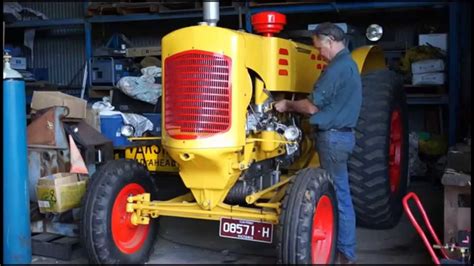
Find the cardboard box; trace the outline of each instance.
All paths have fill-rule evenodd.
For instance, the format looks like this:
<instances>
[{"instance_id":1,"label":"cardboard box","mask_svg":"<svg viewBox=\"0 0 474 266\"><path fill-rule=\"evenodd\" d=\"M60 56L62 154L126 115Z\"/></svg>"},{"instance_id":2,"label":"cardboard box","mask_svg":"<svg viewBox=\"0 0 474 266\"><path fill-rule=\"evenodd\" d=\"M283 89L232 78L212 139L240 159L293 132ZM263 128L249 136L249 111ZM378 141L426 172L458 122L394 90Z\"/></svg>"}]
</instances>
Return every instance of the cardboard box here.
<instances>
[{"instance_id":1,"label":"cardboard box","mask_svg":"<svg viewBox=\"0 0 474 266\"><path fill-rule=\"evenodd\" d=\"M10 64L11 68L19 70L26 70L27 66L27 62L25 57L12 57L10 61Z\"/></svg>"},{"instance_id":2,"label":"cardboard box","mask_svg":"<svg viewBox=\"0 0 474 266\"><path fill-rule=\"evenodd\" d=\"M39 209L41 213L46 213L50 212L55 213L61 213L80 206L81 200L86 190L87 179L82 175L71 173L56 173L56 174L40 177L38 181L36 189L38 201Z\"/></svg>"},{"instance_id":3,"label":"cardboard box","mask_svg":"<svg viewBox=\"0 0 474 266\"><path fill-rule=\"evenodd\" d=\"M441 72L445 70L444 60L440 59L428 59L426 60L422 60L412 63L411 68L413 74L419 74L435 72Z\"/></svg>"},{"instance_id":4,"label":"cardboard box","mask_svg":"<svg viewBox=\"0 0 474 266\"><path fill-rule=\"evenodd\" d=\"M101 132L100 124L100 120L99 111L91 108L87 108L85 122L93 128L99 132Z\"/></svg>"},{"instance_id":5,"label":"cardboard box","mask_svg":"<svg viewBox=\"0 0 474 266\"><path fill-rule=\"evenodd\" d=\"M70 95L55 91L34 91L31 104L31 109L38 110L54 106L65 106L69 108L69 114L65 117L70 118L77 118L82 119L86 118L87 101Z\"/></svg>"},{"instance_id":6,"label":"cardboard box","mask_svg":"<svg viewBox=\"0 0 474 266\"><path fill-rule=\"evenodd\" d=\"M153 56L157 56L161 55L161 47L159 46L153 46L151 47L144 47L128 48L126 51L126 57L138 57Z\"/></svg>"},{"instance_id":7,"label":"cardboard box","mask_svg":"<svg viewBox=\"0 0 474 266\"><path fill-rule=\"evenodd\" d=\"M445 73L439 72L435 72L433 73L413 74L412 79L412 84L415 85L443 85L445 82Z\"/></svg>"},{"instance_id":8,"label":"cardboard box","mask_svg":"<svg viewBox=\"0 0 474 266\"><path fill-rule=\"evenodd\" d=\"M435 47L437 47L444 51L447 51L448 46L447 45L447 34L445 33L441 33L437 34L420 34L419 37L419 45L425 45L429 44Z\"/></svg>"}]
</instances>

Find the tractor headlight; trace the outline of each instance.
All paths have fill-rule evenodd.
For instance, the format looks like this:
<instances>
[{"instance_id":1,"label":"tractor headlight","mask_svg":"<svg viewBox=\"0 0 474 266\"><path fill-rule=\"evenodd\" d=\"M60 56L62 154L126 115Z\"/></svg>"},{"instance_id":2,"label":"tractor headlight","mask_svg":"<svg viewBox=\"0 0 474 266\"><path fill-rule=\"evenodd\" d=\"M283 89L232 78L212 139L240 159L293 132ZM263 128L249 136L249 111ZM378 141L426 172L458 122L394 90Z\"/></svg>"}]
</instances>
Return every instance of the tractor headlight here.
<instances>
[{"instance_id":1,"label":"tractor headlight","mask_svg":"<svg viewBox=\"0 0 474 266\"><path fill-rule=\"evenodd\" d=\"M126 124L122 126L120 130L121 135L125 137L129 137L133 136L134 132L135 134L135 129L132 125L128 124Z\"/></svg>"},{"instance_id":2,"label":"tractor headlight","mask_svg":"<svg viewBox=\"0 0 474 266\"><path fill-rule=\"evenodd\" d=\"M380 25L376 24L370 24L366 31L366 35L367 39L373 42L375 42L381 39L383 34L383 29Z\"/></svg>"}]
</instances>

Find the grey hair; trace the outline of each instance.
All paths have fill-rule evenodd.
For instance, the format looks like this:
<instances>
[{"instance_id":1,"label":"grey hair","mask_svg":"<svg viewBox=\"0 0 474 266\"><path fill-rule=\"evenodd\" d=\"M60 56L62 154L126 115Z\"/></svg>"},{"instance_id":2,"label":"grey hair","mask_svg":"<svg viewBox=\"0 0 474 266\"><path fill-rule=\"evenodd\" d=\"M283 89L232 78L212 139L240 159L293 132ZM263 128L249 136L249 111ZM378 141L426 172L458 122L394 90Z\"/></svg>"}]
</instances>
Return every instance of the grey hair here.
<instances>
[{"instance_id":1,"label":"grey hair","mask_svg":"<svg viewBox=\"0 0 474 266\"><path fill-rule=\"evenodd\" d=\"M319 39L323 36L328 37L332 40L334 41L338 41L339 42L344 40L345 38L345 34L343 30L341 28L334 24L329 22L326 22L319 24L312 32L313 35L317 35Z\"/></svg>"}]
</instances>

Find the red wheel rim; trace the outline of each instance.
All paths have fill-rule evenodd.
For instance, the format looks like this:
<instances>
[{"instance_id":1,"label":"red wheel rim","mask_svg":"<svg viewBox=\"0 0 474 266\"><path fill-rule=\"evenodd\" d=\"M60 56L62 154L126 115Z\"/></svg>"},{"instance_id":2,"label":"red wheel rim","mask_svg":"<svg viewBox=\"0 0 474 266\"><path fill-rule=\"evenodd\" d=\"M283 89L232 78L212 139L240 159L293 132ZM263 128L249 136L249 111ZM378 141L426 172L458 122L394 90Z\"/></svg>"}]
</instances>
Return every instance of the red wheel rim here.
<instances>
[{"instance_id":1,"label":"red wheel rim","mask_svg":"<svg viewBox=\"0 0 474 266\"><path fill-rule=\"evenodd\" d=\"M131 195L135 195L145 193L145 189L140 185L135 183L131 183L122 188L118 194L115 200L112 211L112 234L114 242L121 252L128 254L132 254L141 248L145 241L149 230L150 225L133 225L131 222L131 213L126 212L127 198Z\"/></svg>"},{"instance_id":2,"label":"red wheel rim","mask_svg":"<svg viewBox=\"0 0 474 266\"><path fill-rule=\"evenodd\" d=\"M392 112L391 117L390 135L389 152L389 173L390 187L392 194L398 191L400 186L401 172L402 140L402 134L403 130L400 109L397 109Z\"/></svg>"},{"instance_id":3,"label":"red wheel rim","mask_svg":"<svg viewBox=\"0 0 474 266\"><path fill-rule=\"evenodd\" d=\"M334 214L333 205L329 197L324 195L320 198L316 208L315 213L313 217L313 221L311 241L311 250L312 264L325 264L330 263L332 246L334 239L333 240L334 220Z\"/></svg>"}]
</instances>

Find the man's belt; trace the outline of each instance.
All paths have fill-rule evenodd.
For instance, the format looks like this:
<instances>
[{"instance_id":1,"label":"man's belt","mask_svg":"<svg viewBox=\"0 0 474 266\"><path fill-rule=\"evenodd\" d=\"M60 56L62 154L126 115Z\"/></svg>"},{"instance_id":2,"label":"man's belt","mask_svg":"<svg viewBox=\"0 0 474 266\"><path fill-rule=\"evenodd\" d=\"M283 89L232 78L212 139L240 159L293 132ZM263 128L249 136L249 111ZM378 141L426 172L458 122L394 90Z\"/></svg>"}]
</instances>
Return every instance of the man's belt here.
<instances>
[{"instance_id":1,"label":"man's belt","mask_svg":"<svg viewBox=\"0 0 474 266\"><path fill-rule=\"evenodd\" d=\"M331 131L336 132L353 132L353 128L349 127L344 127L336 129L337 128L333 128L325 130L320 129L318 126L314 126L315 130L319 132Z\"/></svg>"},{"instance_id":2,"label":"man's belt","mask_svg":"<svg viewBox=\"0 0 474 266\"><path fill-rule=\"evenodd\" d=\"M344 128L336 129L330 129L327 131L331 131L344 132L352 132L353 130L353 128L349 127L342 127Z\"/></svg>"}]
</instances>

